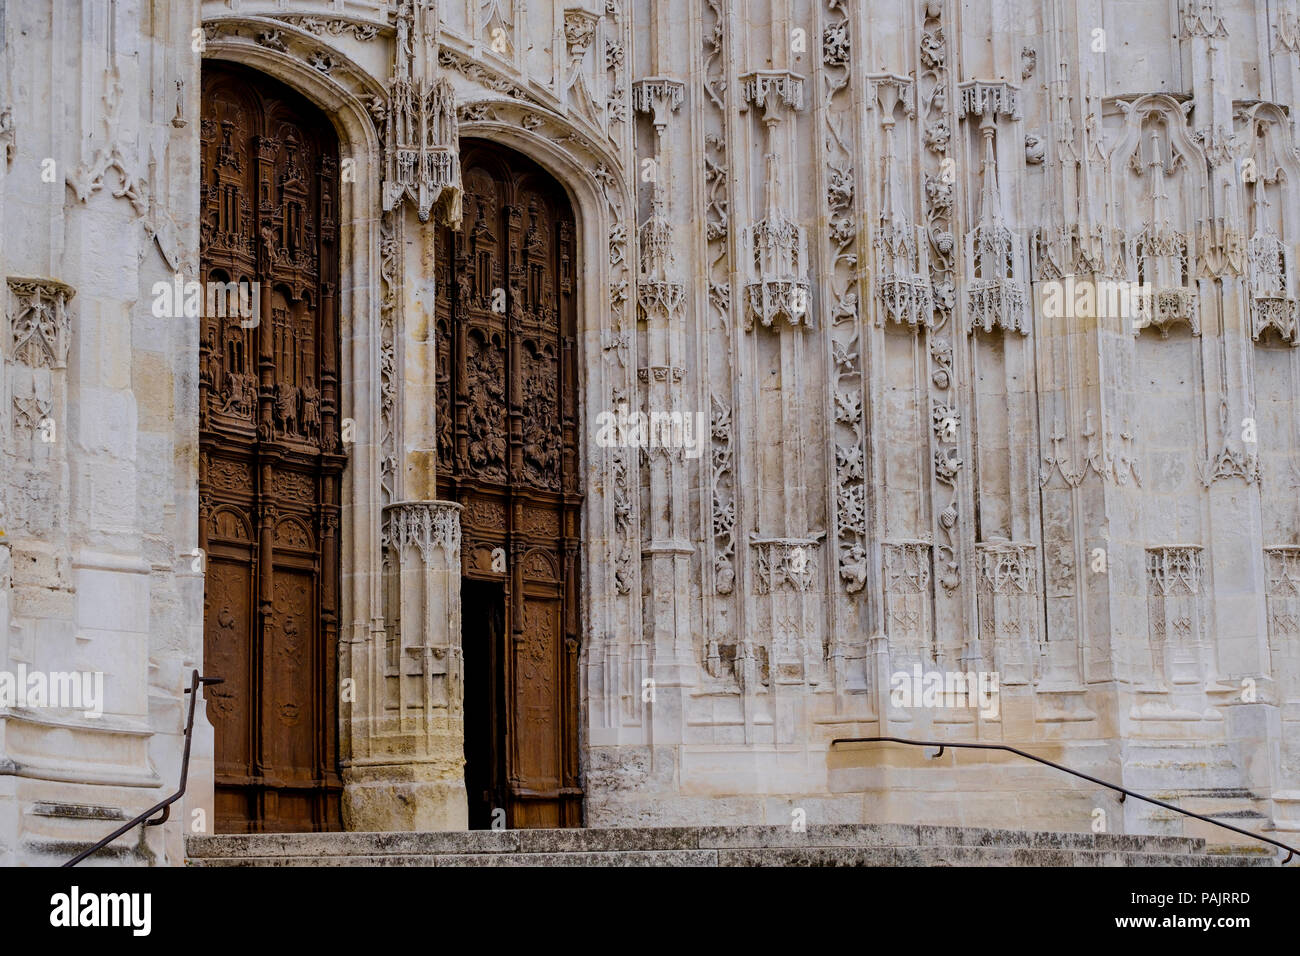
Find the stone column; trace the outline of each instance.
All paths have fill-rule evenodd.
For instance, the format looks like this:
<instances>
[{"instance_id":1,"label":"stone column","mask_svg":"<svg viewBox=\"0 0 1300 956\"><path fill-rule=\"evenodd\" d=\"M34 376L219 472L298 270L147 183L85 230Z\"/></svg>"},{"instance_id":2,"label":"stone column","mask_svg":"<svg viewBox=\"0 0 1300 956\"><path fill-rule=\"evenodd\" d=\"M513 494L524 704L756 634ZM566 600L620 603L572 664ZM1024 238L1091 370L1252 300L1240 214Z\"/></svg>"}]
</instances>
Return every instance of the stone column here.
<instances>
[{"instance_id":1,"label":"stone column","mask_svg":"<svg viewBox=\"0 0 1300 956\"><path fill-rule=\"evenodd\" d=\"M354 755L344 770L344 822L351 831L465 830L469 824L464 782L462 658L460 644L460 505L442 501L405 501L385 507L386 544L395 556L398 580L397 620L390 620L387 662L390 676L384 699L371 701L370 712L353 726L368 738L363 747L354 742ZM400 707L388 706L394 693Z\"/></svg>"}]
</instances>

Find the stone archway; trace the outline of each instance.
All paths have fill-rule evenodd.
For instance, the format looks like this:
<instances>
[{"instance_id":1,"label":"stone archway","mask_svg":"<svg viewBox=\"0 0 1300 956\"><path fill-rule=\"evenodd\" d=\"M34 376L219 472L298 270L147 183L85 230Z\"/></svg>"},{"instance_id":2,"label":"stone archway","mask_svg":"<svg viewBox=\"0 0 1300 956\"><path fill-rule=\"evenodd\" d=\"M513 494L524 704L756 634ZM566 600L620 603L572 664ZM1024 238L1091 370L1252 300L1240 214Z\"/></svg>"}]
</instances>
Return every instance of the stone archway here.
<instances>
[{"instance_id":1,"label":"stone archway","mask_svg":"<svg viewBox=\"0 0 1300 956\"><path fill-rule=\"evenodd\" d=\"M342 484L340 541L339 707L344 826L364 830L454 829L466 826L459 652L461 553L460 506L435 500L434 341L422 316L431 307L429 276L438 257L437 228L418 221L414 202L386 210L384 116L394 101L392 91L325 39L278 20L274 38L260 17L221 16L205 22L206 58L239 62L281 80L319 106L337 128L343 161L352 160L353 181L340 180L340 414L355 429ZM589 421L621 392L634 388L636 369L628 362L631 315L631 240L617 228L631 199L617 159L555 114L515 115L528 105L498 98L489 109L474 101L460 108L462 138L482 137L518 150L560 182L573 210L575 260L582 263L573 345L583 384L577 397L579 421ZM633 579L634 508L625 491L594 486L581 503L579 550L585 574L578 599L588 633L604 635L637 627L627 583ZM610 467L604 450L590 448L590 434L575 437L578 468ZM619 541L620 564L599 560L612 538ZM454 77L458 102L482 95ZM618 474L630 474L626 451L619 451ZM325 54L331 59L328 72L311 67Z\"/></svg>"}]
</instances>

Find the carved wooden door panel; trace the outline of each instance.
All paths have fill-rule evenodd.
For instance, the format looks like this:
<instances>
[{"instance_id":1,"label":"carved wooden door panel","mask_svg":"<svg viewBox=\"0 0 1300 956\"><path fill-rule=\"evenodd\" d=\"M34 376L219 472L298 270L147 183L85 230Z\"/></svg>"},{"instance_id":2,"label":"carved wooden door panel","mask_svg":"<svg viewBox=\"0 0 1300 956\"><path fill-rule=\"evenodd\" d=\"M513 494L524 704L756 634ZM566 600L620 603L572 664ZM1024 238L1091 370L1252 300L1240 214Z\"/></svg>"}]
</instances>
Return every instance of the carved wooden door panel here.
<instances>
[{"instance_id":1,"label":"carved wooden door panel","mask_svg":"<svg viewBox=\"0 0 1300 956\"><path fill-rule=\"evenodd\" d=\"M508 151L468 139L460 145L466 210L460 232L442 231L437 276L436 330L438 346L439 496L463 503L463 573L468 581L498 581L504 594L506 627L499 638L486 638L494 629L465 625L465 640L494 639L504 643L491 655L465 650L466 660L496 660L492 713L494 755L488 801L506 810L509 827L580 826L581 796L578 773L578 543L581 488L577 467L576 306L574 284L574 217L563 189L534 163ZM468 597L462 613L467 620L492 613ZM479 588L466 590L466 596L501 593Z\"/></svg>"},{"instance_id":2,"label":"carved wooden door panel","mask_svg":"<svg viewBox=\"0 0 1300 956\"><path fill-rule=\"evenodd\" d=\"M206 561L203 671L226 681L207 690L208 716L215 730L216 832L276 832L341 828L336 705L340 478L345 462L339 443L337 290L338 272L337 140L327 121L307 101L269 78L234 66L204 64L201 133L201 279L205 282L199 346L200 460L199 534ZM249 297L222 296L225 283L243 283Z\"/></svg>"}]
</instances>

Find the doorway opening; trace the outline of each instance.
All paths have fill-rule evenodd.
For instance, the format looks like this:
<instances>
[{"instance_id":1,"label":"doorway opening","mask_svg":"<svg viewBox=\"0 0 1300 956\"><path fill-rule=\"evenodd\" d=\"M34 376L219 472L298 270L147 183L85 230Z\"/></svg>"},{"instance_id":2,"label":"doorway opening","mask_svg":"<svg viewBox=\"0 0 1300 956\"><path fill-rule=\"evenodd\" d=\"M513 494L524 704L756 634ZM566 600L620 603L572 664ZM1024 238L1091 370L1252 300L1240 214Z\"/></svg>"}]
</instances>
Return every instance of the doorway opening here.
<instances>
[{"instance_id":1,"label":"doorway opening","mask_svg":"<svg viewBox=\"0 0 1300 956\"><path fill-rule=\"evenodd\" d=\"M502 674L505 597L501 582L466 579L462 583L462 649L464 672L465 781L468 803L468 821L470 829L491 829L494 810L504 813L505 801L501 786L504 775L504 682L499 678Z\"/></svg>"}]
</instances>

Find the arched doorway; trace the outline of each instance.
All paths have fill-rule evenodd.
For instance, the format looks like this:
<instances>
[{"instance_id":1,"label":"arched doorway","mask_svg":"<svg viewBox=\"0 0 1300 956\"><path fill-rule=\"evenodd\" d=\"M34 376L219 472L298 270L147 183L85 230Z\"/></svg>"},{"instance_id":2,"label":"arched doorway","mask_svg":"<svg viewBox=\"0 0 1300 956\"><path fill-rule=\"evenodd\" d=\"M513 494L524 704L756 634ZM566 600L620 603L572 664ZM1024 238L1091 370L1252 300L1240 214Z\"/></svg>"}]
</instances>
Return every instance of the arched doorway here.
<instances>
[{"instance_id":1,"label":"arched doorway","mask_svg":"<svg viewBox=\"0 0 1300 956\"><path fill-rule=\"evenodd\" d=\"M436 279L438 442L438 497L462 503L464 706L470 827L486 827L502 817L510 828L581 825L578 755L579 526L582 495L577 445L578 433L574 214L564 189L547 173L522 155L481 140L461 141L464 218L459 232L442 229Z\"/></svg>"},{"instance_id":2,"label":"arched doorway","mask_svg":"<svg viewBox=\"0 0 1300 956\"><path fill-rule=\"evenodd\" d=\"M340 448L338 310L338 142L326 118L301 96L273 79L240 66L208 61L203 68L201 139L201 277L206 295L200 330L200 543L206 557L204 640L204 671L226 681L208 690L208 717L214 728L215 826L217 833L341 829L338 761L337 670L340 480L346 462ZM219 292L227 282L251 285L253 313L233 307Z\"/></svg>"}]
</instances>

